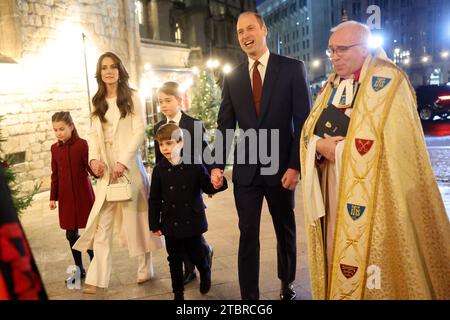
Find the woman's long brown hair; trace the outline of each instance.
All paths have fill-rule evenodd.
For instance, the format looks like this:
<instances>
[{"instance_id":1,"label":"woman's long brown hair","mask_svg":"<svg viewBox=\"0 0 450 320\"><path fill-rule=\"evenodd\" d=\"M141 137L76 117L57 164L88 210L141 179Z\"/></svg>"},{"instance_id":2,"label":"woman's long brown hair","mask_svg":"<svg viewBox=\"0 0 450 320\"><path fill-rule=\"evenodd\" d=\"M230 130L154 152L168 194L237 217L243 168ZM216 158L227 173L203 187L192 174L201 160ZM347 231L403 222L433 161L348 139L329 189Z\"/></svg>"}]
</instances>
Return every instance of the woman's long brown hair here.
<instances>
[{"instance_id":1,"label":"woman's long brown hair","mask_svg":"<svg viewBox=\"0 0 450 320\"><path fill-rule=\"evenodd\" d=\"M103 59L107 57L111 58L117 66L119 73L119 77L117 93L117 105L121 114L121 118L125 117L134 110L134 105L132 99L132 95L133 91L128 84L129 76L120 58L115 54L111 52L106 52L99 57L97 64L95 76L98 84L98 89L92 100L94 106L94 110L92 113L92 117L97 116L102 122L106 122L105 114L108 109L108 105L106 99L106 85L103 81L101 75Z\"/></svg>"}]
</instances>

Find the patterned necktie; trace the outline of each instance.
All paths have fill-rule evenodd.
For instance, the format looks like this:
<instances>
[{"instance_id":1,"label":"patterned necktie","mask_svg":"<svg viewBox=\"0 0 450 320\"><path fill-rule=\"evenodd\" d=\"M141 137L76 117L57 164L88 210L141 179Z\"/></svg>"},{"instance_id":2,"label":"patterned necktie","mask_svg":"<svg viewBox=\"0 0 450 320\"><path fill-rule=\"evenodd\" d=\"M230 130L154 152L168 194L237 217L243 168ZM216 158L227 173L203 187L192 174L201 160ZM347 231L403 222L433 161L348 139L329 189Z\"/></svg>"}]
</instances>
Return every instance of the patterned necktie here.
<instances>
[{"instance_id":1,"label":"patterned necktie","mask_svg":"<svg viewBox=\"0 0 450 320\"><path fill-rule=\"evenodd\" d=\"M260 63L258 60L254 62L253 69L252 77L253 85L253 90L252 88L253 95L254 105L255 103L256 114L259 115L260 111L260 104L262 93L262 83L261 76L257 67Z\"/></svg>"}]
</instances>

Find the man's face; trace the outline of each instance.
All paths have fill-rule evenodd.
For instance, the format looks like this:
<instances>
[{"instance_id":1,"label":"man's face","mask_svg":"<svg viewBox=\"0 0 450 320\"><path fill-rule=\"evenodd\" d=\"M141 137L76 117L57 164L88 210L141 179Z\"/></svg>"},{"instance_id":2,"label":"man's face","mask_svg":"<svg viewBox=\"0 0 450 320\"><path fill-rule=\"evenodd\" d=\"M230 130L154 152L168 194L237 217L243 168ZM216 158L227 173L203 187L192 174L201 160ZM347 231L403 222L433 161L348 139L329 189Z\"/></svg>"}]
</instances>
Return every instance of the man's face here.
<instances>
[{"instance_id":1,"label":"man's face","mask_svg":"<svg viewBox=\"0 0 450 320\"><path fill-rule=\"evenodd\" d=\"M343 78L348 78L361 68L368 54L368 50L363 38L357 31L352 28L342 28L333 33L330 38L328 47L333 51L330 57L335 70L338 75Z\"/></svg>"},{"instance_id":2,"label":"man's face","mask_svg":"<svg viewBox=\"0 0 450 320\"><path fill-rule=\"evenodd\" d=\"M239 42L242 49L248 56L254 59L258 59L266 52L267 48L266 42L267 30L265 26L261 26L258 21L256 17L252 14L245 14L240 16L237 23L237 33Z\"/></svg>"}]
</instances>

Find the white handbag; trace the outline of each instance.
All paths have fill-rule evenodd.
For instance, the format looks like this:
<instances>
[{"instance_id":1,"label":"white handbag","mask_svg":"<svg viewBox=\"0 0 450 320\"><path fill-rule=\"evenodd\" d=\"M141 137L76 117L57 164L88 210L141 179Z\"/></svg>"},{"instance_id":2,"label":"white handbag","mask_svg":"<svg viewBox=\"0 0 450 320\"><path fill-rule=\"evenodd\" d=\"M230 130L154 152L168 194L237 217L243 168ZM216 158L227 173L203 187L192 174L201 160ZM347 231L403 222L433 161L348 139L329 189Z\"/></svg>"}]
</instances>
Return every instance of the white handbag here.
<instances>
[{"instance_id":1,"label":"white handbag","mask_svg":"<svg viewBox=\"0 0 450 320\"><path fill-rule=\"evenodd\" d=\"M106 194L106 201L111 202L123 201L127 201L131 200L132 191L131 190L131 184L128 178L124 175L123 176L128 181L124 182L121 182L107 185Z\"/></svg>"}]
</instances>

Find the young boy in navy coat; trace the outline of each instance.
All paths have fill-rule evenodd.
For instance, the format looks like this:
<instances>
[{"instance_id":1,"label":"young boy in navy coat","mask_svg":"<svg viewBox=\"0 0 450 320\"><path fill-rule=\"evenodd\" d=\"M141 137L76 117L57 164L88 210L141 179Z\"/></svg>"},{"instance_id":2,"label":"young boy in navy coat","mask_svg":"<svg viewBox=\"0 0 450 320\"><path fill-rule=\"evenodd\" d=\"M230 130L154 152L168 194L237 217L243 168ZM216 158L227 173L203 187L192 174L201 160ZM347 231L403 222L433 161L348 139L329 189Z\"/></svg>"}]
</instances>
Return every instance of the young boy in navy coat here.
<instances>
[{"instance_id":1,"label":"young boy in navy coat","mask_svg":"<svg viewBox=\"0 0 450 320\"><path fill-rule=\"evenodd\" d=\"M160 110L165 117L154 126L154 130L155 136L158 129L163 125L169 123L173 123L190 134L190 141L184 137L184 151L188 153L190 149L191 163L204 163L206 167L210 172L208 165L203 162L203 153L205 149L209 149L208 140L206 136L203 122L188 115L181 110L182 100L182 95L179 86L177 82L170 81L165 83L158 89L157 93ZM189 257L185 255L184 260L184 284L187 284L196 278L195 267ZM210 268L212 264L213 251L212 246L207 243L206 239L202 235L202 242L203 250L207 251ZM159 145L157 140L154 141L155 149L155 164L164 158L159 149ZM201 132L196 133L195 125L202 129ZM195 134L201 134L201 137L196 137Z\"/></svg>"},{"instance_id":2,"label":"young boy in navy coat","mask_svg":"<svg viewBox=\"0 0 450 320\"><path fill-rule=\"evenodd\" d=\"M227 189L227 182L225 178L222 185L215 189L210 181L210 177L204 165L182 163L181 153L183 145L182 131L177 125L170 123L160 127L155 136L164 159L157 163L153 170L149 202L149 220L150 229L155 235L165 235L166 246L175 301L184 299L183 268L183 257L186 253L200 272L200 292L205 295L211 287L211 270L208 261L207 253L202 247L202 234L207 231L207 221L205 213L205 207L202 196L202 191L207 194L213 194Z\"/></svg>"}]
</instances>

